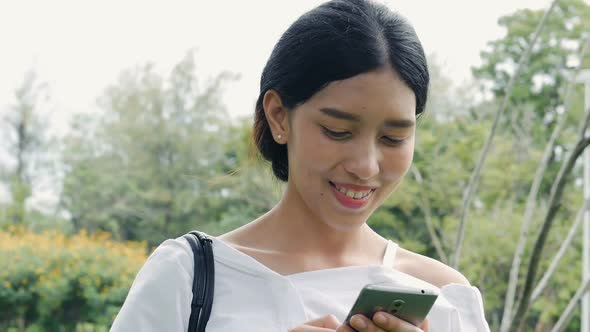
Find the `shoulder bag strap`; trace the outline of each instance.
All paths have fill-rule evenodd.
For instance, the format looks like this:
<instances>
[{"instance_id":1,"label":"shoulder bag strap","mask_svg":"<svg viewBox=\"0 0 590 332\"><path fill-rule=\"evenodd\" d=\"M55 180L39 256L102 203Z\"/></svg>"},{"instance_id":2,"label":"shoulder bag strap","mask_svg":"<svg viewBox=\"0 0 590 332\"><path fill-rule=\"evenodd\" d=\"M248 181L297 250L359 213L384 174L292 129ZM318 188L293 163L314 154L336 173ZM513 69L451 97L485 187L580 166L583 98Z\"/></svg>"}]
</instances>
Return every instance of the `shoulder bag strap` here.
<instances>
[{"instance_id":1,"label":"shoulder bag strap","mask_svg":"<svg viewBox=\"0 0 590 332\"><path fill-rule=\"evenodd\" d=\"M193 296L191 304L191 314L189 320L188 332L204 332L210 316L213 301L214 287L214 266L212 244L212 240L205 235L197 231L192 231L184 235L192 248L194 259L194 275L192 288Z\"/></svg>"}]
</instances>

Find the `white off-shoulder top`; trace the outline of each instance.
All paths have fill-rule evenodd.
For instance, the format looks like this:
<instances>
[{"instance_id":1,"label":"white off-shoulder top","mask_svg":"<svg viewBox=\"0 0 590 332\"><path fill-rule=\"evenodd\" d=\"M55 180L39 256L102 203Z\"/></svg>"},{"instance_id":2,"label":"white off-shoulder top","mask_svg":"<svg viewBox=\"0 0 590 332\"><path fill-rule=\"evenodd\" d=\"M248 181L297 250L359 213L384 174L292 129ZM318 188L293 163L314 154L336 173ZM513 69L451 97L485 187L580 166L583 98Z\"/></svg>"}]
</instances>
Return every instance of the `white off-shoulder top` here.
<instances>
[{"instance_id":1,"label":"white off-shoulder top","mask_svg":"<svg viewBox=\"0 0 590 332\"><path fill-rule=\"evenodd\" d=\"M353 266L304 272L284 276L277 273L253 258L212 236L215 261L215 279L214 302L206 331L275 332L288 331L295 326L327 314L334 314L340 321L344 320L362 287L370 283L381 283L397 286L438 289L440 295L427 317L431 332L488 332L489 328L485 318L481 294L476 287L454 284L440 288L396 270L392 266L398 245L390 240L381 265ZM183 237L164 241L150 256L137 275L124 303L111 328L113 332L142 331L187 332L192 298L193 256L190 246Z\"/></svg>"}]
</instances>

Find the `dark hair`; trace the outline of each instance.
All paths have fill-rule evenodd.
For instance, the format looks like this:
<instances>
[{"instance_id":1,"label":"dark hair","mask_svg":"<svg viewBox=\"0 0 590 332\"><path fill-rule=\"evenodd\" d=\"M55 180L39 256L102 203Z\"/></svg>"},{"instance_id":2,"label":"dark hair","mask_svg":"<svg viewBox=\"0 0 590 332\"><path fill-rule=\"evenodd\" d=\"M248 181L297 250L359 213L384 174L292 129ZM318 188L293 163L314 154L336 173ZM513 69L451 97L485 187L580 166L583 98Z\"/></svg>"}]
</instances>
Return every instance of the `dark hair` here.
<instances>
[{"instance_id":1,"label":"dark hair","mask_svg":"<svg viewBox=\"0 0 590 332\"><path fill-rule=\"evenodd\" d=\"M334 0L325 3L306 13L296 20L286 31L275 46L261 76L260 92L256 105L253 137L258 149L264 158L272 163L272 171L279 180L288 181L288 169L287 146L275 143L262 104L265 93L271 89L278 93L284 106L290 111L306 101L331 82L345 79L389 65L414 92L416 99L416 116L423 112L426 103L429 78L426 60L422 46L412 26L400 15L391 11L384 5L375 3L369 0Z\"/></svg>"}]
</instances>

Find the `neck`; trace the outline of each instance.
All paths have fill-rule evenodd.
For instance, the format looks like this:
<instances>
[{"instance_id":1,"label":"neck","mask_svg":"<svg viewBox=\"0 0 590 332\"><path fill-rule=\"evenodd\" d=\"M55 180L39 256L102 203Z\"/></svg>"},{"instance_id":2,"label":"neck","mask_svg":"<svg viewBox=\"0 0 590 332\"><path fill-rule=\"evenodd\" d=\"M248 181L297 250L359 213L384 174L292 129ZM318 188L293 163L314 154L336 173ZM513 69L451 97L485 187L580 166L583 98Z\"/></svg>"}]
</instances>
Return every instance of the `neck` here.
<instances>
[{"instance_id":1,"label":"neck","mask_svg":"<svg viewBox=\"0 0 590 332\"><path fill-rule=\"evenodd\" d=\"M254 233L266 234L258 239L258 245L285 253L307 256L309 255L339 259L374 253L376 248L381 248L384 240L363 221L354 226L349 226L345 229L339 227L337 221L331 221L323 220L311 211L296 190L288 186L280 202L270 211L255 222L252 226L259 231Z\"/></svg>"}]
</instances>

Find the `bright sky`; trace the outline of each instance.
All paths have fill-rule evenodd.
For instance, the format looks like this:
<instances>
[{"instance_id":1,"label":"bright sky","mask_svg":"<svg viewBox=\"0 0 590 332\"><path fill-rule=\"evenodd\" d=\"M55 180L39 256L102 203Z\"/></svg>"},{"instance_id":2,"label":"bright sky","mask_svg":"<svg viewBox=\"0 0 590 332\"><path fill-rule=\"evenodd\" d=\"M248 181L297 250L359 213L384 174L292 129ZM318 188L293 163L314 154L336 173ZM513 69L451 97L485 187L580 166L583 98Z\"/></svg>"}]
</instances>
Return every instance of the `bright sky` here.
<instances>
[{"instance_id":1,"label":"bright sky","mask_svg":"<svg viewBox=\"0 0 590 332\"><path fill-rule=\"evenodd\" d=\"M176 1L31 1L0 1L0 116L8 110L14 90L28 69L34 68L40 79L49 84L53 111L50 126L61 135L67 132L68 121L73 113L97 111L95 101L107 85L114 83L122 70L152 61L161 73L167 74L174 64L180 61L188 49L196 47L198 70L202 76L212 76L225 69L240 74L242 79L226 87L225 101L229 111L233 116L251 114L257 94L260 74L274 44L291 22L304 12L323 2L318 0ZM421 0L380 0L408 18L413 24L428 54L435 53L444 66L447 75L457 83L470 77L470 67L479 63L479 53L485 46L487 41L502 37L503 32L497 25L497 19L520 8L547 8L550 0L447 0L443 1Z\"/></svg>"},{"instance_id":2,"label":"bright sky","mask_svg":"<svg viewBox=\"0 0 590 332\"><path fill-rule=\"evenodd\" d=\"M162 73L167 73L182 57L189 48L197 47L198 72L208 77L223 70L241 73L241 80L227 87L225 100L231 115L251 114L258 91L258 81L263 66L280 34L300 15L323 1L309 0L187 1L57 1L8 1L0 3L0 110L10 103L13 91L28 68L35 68L41 79L49 83L51 94L55 108L52 123L62 133L67 126L67 118L75 112L96 110L95 101L107 85L115 82L119 73L124 69L150 61L155 63ZM390 0L384 2L407 17L414 25L427 53L435 53L446 66L447 74L456 82L470 77L469 67L478 63L480 53L487 41L500 37L503 32L496 24L498 17L524 7L545 8L550 0L449 0L443 1L421 0Z\"/></svg>"}]
</instances>

